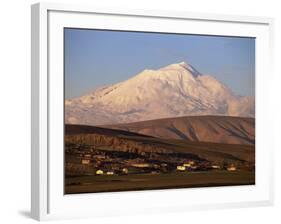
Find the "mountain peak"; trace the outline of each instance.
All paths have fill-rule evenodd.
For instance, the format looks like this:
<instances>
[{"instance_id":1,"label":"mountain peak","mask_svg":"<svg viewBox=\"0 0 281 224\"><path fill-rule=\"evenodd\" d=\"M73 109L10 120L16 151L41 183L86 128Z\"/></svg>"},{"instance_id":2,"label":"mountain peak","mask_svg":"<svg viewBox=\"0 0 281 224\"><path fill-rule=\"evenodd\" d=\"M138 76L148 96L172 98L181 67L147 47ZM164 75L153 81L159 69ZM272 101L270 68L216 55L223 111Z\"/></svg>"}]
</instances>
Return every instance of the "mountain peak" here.
<instances>
[{"instance_id":1,"label":"mountain peak","mask_svg":"<svg viewBox=\"0 0 281 224\"><path fill-rule=\"evenodd\" d=\"M161 70L181 70L183 69L187 71L192 74L193 77L197 77L202 75L201 73L196 70L193 66L184 61L181 62L172 64L171 64L160 69Z\"/></svg>"},{"instance_id":2,"label":"mountain peak","mask_svg":"<svg viewBox=\"0 0 281 224\"><path fill-rule=\"evenodd\" d=\"M178 64L185 67L189 66L187 65L189 64L185 62L185 61L183 61L179 63Z\"/></svg>"},{"instance_id":3,"label":"mountain peak","mask_svg":"<svg viewBox=\"0 0 281 224\"><path fill-rule=\"evenodd\" d=\"M171 117L177 117L191 115L216 115L239 116L254 116L254 100L247 97L240 97L233 94L233 92L213 77L199 73L194 67L185 62L180 62L163 67L157 70L145 70L127 80L112 85L99 88L93 92L72 100L65 101L66 121L69 123L87 124L96 125L135 122L140 121Z\"/></svg>"}]
</instances>

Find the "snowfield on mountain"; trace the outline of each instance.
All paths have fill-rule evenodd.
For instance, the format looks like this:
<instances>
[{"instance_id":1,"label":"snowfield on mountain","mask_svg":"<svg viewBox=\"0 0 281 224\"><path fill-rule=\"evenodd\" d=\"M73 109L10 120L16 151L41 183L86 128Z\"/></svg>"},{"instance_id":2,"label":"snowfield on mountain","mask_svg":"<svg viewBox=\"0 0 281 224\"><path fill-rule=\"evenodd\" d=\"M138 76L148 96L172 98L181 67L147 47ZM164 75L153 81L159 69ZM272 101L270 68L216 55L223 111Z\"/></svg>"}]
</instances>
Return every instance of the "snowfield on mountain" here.
<instances>
[{"instance_id":1,"label":"snowfield on mountain","mask_svg":"<svg viewBox=\"0 0 281 224\"><path fill-rule=\"evenodd\" d=\"M212 76L202 74L190 65L184 62L176 64L172 64L157 70L145 70L130 79L111 85L98 88L86 95L65 101L65 123L72 124L102 125L134 122L165 118L199 115L218 115L227 116L254 117L255 113L255 106L254 97L236 95L226 86Z\"/></svg>"}]
</instances>

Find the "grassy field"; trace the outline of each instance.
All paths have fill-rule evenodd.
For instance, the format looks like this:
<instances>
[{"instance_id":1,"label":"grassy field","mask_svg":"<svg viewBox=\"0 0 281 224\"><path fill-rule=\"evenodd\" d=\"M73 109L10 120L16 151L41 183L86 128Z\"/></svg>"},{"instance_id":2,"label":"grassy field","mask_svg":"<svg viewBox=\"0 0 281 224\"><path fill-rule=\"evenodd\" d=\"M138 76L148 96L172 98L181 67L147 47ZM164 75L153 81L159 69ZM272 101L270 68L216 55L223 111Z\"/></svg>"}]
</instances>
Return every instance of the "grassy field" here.
<instances>
[{"instance_id":1,"label":"grassy field","mask_svg":"<svg viewBox=\"0 0 281 224\"><path fill-rule=\"evenodd\" d=\"M120 176L116 175L108 176L104 175L100 176L93 176L69 177L65 179L65 194L82 193L107 192L124 191L149 190L158 189L204 187L220 186L239 185L251 185L255 184L255 173L246 171L236 171L232 172L226 171L205 171L203 172L185 172L183 173L177 172L165 174L133 174Z\"/></svg>"}]
</instances>

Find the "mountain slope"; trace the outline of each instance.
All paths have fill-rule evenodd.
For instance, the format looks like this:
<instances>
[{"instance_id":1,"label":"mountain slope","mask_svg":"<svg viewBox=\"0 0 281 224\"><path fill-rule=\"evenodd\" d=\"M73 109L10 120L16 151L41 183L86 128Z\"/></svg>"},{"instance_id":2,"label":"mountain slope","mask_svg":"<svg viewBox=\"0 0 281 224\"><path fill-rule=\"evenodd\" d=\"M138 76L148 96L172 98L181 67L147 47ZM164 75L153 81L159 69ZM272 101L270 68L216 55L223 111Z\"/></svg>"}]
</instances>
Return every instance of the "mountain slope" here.
<instances>
[{"instance_id":1,"label":"mountain slope","mask_svg":"<svg viewBox=\"0 0 281 224\"><path fill-rule=\"evenodd\" d=\"M200 160L206 160L214 162L222 161L235 162L244 162L242 161L253 163L255 160L255 146L250 144L230 144L220 143L200 142L184 140L170 139L163 139L155 137L147 136L120 130L115 130L108 128L95 127L80 125L66 125L65 138L65 144L67 149L73 152L78 148L72 146L74 145L85 146L85 145L93 147L96 150L100 150L109 152L122 152L132 154L130 156L138 154L143 160L144 156L148 159L176 163L185 158ZM152 152L153 157L149 156ZM84 145L80 145L82 141Z\"/></svg>"},{"instance_id":2,"label":"mountain slope","mask_svg":"<svg viewBox=\"0 0 281 224\"><path fill-rule=\"evenodd\" d=\"M179 139L200 142L226 143L231 144L254 144L255 140L255 123L253 118L232 117L220 116L192 116L190 117L182 117L162 119L153 120L133 123L112 125L105 126L108 128L117 129L137 133L165 139Z\"/></svg>"},{"instance_id":3,"label":"mountain slope","mask_svg":"<svg viewBox=\"0 0 281 224\"><path fill-rule=\"evenodd\" d=\"M66 123L78 124L97 125L124 123L164 118L185 116L190 115L219 115L236 116L253 117L255 112L254 109L254 99L251 97L243 97L234 95L230 89L211 76L207 75L203 75L190 65L184 62L182 63L174 64L155 70L145 70L128 80L109 86L99 88L92 92L76 99L66 100L65 105L65 111Z\"/></svg>"}]
</instances>

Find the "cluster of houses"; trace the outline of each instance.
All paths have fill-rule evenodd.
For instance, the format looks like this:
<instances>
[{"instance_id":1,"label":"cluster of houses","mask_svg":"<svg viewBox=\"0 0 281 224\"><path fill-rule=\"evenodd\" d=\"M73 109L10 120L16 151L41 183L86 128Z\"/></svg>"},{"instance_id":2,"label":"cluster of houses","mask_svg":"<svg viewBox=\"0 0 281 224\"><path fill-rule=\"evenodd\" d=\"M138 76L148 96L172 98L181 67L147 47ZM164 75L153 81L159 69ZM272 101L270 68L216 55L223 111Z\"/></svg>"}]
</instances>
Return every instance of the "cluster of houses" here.
<instances>
[{"instance_id":1,"label":"cluster of houses","mask_svg":"<svg viewBox=\"0 0 281 224\"><path fill-rule=\"evenodd\" d=\"M116 173L113 171L104 171L101 169L97 169L99 170L96 170L95 174L98 175L113 175ZM123 168L122 170L123 174L128 174L128 169L127 168Z\"/></svg>"},{"instance_id":2,"label":"cluster of houses","mask_svg":"<svg viewBox=\"0 0 281 224\"><path fill-rule=\"evenodd\" d=\"M229 164L228 166L224 167L220 165L214 164L210 164L208 165L204 164L203 167L198 164L196 165L194 161L187 161L189 162L177 166L177 171L186 171L203 170L207 169L210 170L210 169L217 170L218 170L236 171L237 167L233 164Z\"/></svg>"},{"instance_id":3,"label":"cluster of houses","mask_svg":"<svg viewBox=\"0 0 281 224\"><path fill-rule=\"evenodd\" d=\"M194 161L188 161L188 162L181 164L183 165L178 165L177 167L177 171L183 171L192 170L196 170L198 168L197 164L196 166Z\"/></svg>"},{"instance_id":4,"label":"cluster of houses","mask_svg":"<svg viewBox=\"0 0 281 224\"><path fill-rule=\"evenodd\" d=\"M95 150L87 150L81 151L78 147L73 156L74 162L79 164L85 167L92 167L95 175L125 175L135 173L147 173L154 174L172 172L176 171L177 172L200 171L207 170L219 170L236 171L237 167L233 164L229 164L226 166L215 164L211 164L210 162L193 160L192 159L186 160L182 160L182 162L170 161L171 162L156 161L152 161L148 159L142 158L122 158L113 154L109 151Z\"/></svg>"},{"instance_id":5,"label":"cluster of houses","mask_svg":"<svg viewBox=\"0 0 281 224\"><path fill-rule=\"evenodd\" d=\"M132 160L130 161L124 161L117 166L117 168L113 169L108 169L102 166L103 165L99 166L95 173L97 175L108 175L121 174L125 175L131 173L139 173L148 172L152 174L162 173L163 172L163 168L165 168L169 165L167 163L155 164L147 162L145 162L137 160L136 161ZM221 170L223 169L229 171L236 171L237 167L233 164L229 164L227 167L223 167L219 165L213 164L209 164L203 163L201 164L192 160L188 160L182 164L177 164L169 171L178 171L180 172L189 171L212 170L210 169L217 170ZM86 165L90 165L92 161L87 154L81 160L81 164ZM106 159L104 158L98 157L100 158L98 159Z\"/></svg>"}]
</instances>

